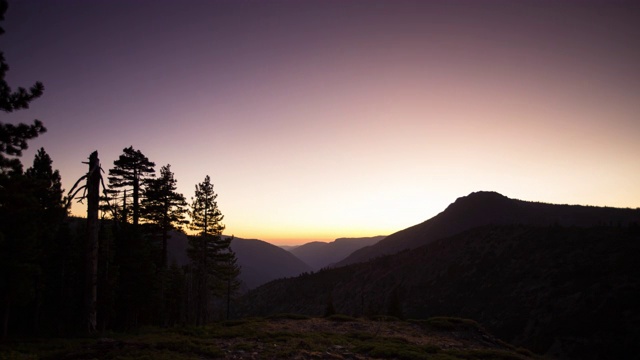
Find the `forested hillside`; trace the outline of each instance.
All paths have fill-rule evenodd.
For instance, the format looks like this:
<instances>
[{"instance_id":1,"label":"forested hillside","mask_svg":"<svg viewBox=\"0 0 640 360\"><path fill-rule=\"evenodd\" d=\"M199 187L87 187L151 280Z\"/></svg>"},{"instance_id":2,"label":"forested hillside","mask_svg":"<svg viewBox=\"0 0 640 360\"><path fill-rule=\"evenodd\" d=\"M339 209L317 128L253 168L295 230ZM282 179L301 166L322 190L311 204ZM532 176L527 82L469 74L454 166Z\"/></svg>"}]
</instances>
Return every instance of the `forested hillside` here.
<instances>
[{"instance_id":1,"label":"forested hillside","mask_svg":"<svg viewBox=\"0 0 640 360\"><path fill-rule=\"evenodd\" d=\"M488 225L445 238L416 249L382 257L368 262L327 270L293 279L275 281L260 287L243 298L240 315L255 315L286 312L323 315L330 305L337 312L356 316L386 314L407 318L425 318L433 316L458 316L474 319L505 340L538 352L580 359L628 358L640 340L637 325L640 321L637 309L640 299L640 268L636 265L640 252L640 228L636 225L629 227L605 226L586 228L553 226L541 227L518 225Z\"/></svg>"},{"instance_id":2,"label":"forested hillside","mask_svg":"<svg viewBox=\"0 0 640 360\"><path fill-rule=\"evenodd\" d=\"M391 254L404 250L416 248L447 236L451 236L472 228L489 224L522 224L540 226L556 225L567 226L590 226L607 225L626 226L630 223L640 223L640 209L633 210L616 208L550 204L512 199L495 192L479 191L457 199L454 203L450 204L443 212L424 222L392 234L374 245L360 249L336 265L345 265L368 260L382 255Z\"/></svg>"},{"instance_id":3,"label":"forested hillside","mask_svg":"<svg viewBox=\"0 0 640 360\"><path fill-rule=\"evenodd\" d=\"M355 251L362 248L376 243L385 238L385 236L373 236L375 237L351 238L339 238L331 242L312 242L301 245L289 250L293 254L309 265L315 270L331 266L340 261Z\"/></svg>"}]
</instances>

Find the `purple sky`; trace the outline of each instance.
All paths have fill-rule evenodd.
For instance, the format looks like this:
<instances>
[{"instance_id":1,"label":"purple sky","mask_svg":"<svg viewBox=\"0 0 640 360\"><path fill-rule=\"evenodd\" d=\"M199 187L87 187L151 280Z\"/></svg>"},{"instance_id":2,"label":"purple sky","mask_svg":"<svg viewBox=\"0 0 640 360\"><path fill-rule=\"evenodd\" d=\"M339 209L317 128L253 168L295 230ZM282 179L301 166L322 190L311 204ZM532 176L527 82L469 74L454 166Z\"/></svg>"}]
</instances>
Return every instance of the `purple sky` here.
<instances>
[{"instance_id":1,"label":"purple sky","mask_svg":"<svg viewBox=\"0 0 640 360\"><path fill-rule=\"evenodd\" d=\"M43 81L46 93L28 110L2 116L1 122L30 122L37 117L50 131L32 142L22 161L29 167L36 149L43 146L52 157L67 190L86 170L82 162L96 149L106 171L127 145L140 150L159 166L170 163L185 197L193 196L194 185L211 175L229 234L287 243L392 233L432 217L457 198L479 190L493 190L515 198L547 202L632 207L640 206L640 3L604 1L120 1L24 0L10 2L0 46L9 64L8 82L15 88ZM74 214L85 210L74 206Z\"/></svg>"}]
</instances>

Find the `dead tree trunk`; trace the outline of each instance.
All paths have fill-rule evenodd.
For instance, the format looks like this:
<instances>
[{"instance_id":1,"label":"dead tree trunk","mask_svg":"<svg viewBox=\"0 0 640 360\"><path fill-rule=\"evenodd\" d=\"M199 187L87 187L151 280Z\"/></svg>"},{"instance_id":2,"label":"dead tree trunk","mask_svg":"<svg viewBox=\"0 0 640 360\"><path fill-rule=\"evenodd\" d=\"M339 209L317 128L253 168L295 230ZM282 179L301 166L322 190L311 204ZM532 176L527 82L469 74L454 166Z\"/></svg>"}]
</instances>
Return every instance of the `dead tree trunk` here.
<instances>
[{"instance_id":1,"label":"dead tree trunk","mask_svg":"<svg viewBox=\"0 0 640 360\"><path fill-rule=\"evenodd\" d=\"M98 217L99 193L101 175L100 171L100 167L97 150L89 156L89 172L87 178L87 236L86 259L86 281L85 304L87 330L91 333L96 331L97 327L97 285L98 239L99 230Z\"/></svg>"}]
</instances>

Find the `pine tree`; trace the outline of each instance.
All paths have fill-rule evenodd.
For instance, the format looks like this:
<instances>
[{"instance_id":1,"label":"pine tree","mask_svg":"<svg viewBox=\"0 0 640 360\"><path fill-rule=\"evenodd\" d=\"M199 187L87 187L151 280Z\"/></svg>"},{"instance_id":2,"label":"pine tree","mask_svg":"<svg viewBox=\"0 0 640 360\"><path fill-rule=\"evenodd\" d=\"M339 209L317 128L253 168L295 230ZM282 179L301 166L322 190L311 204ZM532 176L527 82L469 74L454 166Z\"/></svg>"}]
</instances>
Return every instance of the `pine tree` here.
<instances>
[{"instance_id":1,"label":"pine tree","mask_svg":"<svg viewBox=\"0 0 640 360\"><path fill-rule=\"evenodd\" d=\"M147 157L138 150L134 150L132 146L124 149L118 160L114 161L114 168L109 170L109 186L111 190L118 189L131 189L132 205L133 216L132 219L134 226L138 226L140 215L140 196L142 192L141 186L145 180L154 176L154 171L155 163L151 162ZM123 202L123 209L128 205Z\"/></svg>"},{"instance_id":2,"label":"pine tree","mask_svg":"<svg viewBox=\"0 0 640 360\"><path fill-rule=\"evenodd\" d=\"M36 137L47 130L39 120L34 120L33 125L21 124L16 125L0 123L0 174L10 171L22 173L22 166L18 158L13 158L21 156L23 150L27 149L27 141ZM9 113L22 109L28 109L31 101L39 97L43 94L44 88L43 83L37 82L28 90L24 88L20 87L14 92L8 84L5 79L9 67L5 60L3 52L0 52L0 110ZM0 21L4 21L4 15L8 7L8 3L4 0L0 0ZM4 29L0 26L0 35L4 33Z\"/></svg>"},{"instance_id":3,"label":"pine tree","mask_svg":"<svg viewBox=\"0 0 640 360\"><path fill-rule=\"evenodd\" d=\"M195 196L192 200L191 212L190 213L191 217L190 228L200 236L220 236L225 228L221 221L224 217L218 208L216 200L218 195L214 192L210 177L207 175L202 183L196 185Z\"/></svg>"},{"instance_id":4,"label":"pine tree","mask_svg":"<svg viewBox=\"0 0 640 360\"><path fill-rule=\"evenodd\" d=\"M37 201L28 180L22 173L22 165L19 158L28 146L27 141L47 131L39 120L34 120L33 125L0 123L0 295L0 312L2 316L2 337L7 335L11 315L14 305L31 299L34 291L34 279L40 271L37 261L36 250L38 232L37 231L39 225L31 215L32 210L37 209ZM0 109L6 113L28 108L31 101L41 96L44 90L42 83L37 82L28 90L21 87L14 92L6 81L6 74L9 69L2 52L0 52ZM4 15L8 6L6 0L0 0L0 21L4 20ZM0 28L0 34L4 34L4 29Z\"/></svg>"},{"instance_id":5,"label":"pine tree","mask_svg":"<svg viewBox=\"0 0 640 360\"><path fill-rule=\"evenodd\" d=\"M156 263L153 259L154 250L152 244L144 238L139 226L140 212L140 202L143 192L143 186L147 180L153 176L155 164L148 159L143 153L130 147L124 149L118 160L114 161L114 167L109 170L109 178L110 190L121 190L127 195L123 200L121 210L115 212L124 226L128 223L127 218L128 208L127 199L132 198L131 210L133 227L121 226L114 239L114 265L119 268L118 289L116 304L117 308L116 312L119 317L116 321L121 327L135 327L152 319L154 309L150 305L153 301L156 293L157 279Z\"/></svg>"},{"instance_id":6,"label":"pine tree","mask_svg":"<svg viewBox=\"0 0 640 360\"><path fill-rule=\"evenodd\" d=\"M141 215L143 219L157 226L161 233L162 245L162 251L160 265L163 269L167 267L167 248L168 232L173 229L180 229L184 225L188 223L186 219L187 210L186 208L187 204L183 195L177 192L177 182L172 171L169 164L161 168L159 177L147 181L141 208Z\"/></svg>"},{"instance_id":7,"label":"pine tree","mask_svg":"<svg viewBox=\"0 0 640 360\"><path fill-rule=\"evenodd\" d=\"M222 233L225 227L222 223L223 217L216 203L217 194L213 191L213 185L210 181L210 177L206 176L203 182L196 185L195 196L192 200L190 229L198 234L189 238L189 245L188 254L191 260L193 285L194 293L192 297L195 302L195 325L205 324L209 318L212 295L218 294L222 288L220 272L221 268L221 254L230 251L230 240L222 238Z\"/></svg>"},{"instance_id":8,"label":"pine tree","mask_svg":"<svg viewBox=\"0 0 640 360\"><path fill-rule=\"evenodd\" d=\"M55 212L59 213L64 210L63 193L64 191L61 186L61 177L58 170L53 170L52 165L53 161L43 148L40 148L36 154L31 168L27 169L26 176L34 183L35 189L35 194L42 209L50 213Z\"/></svg>"},{"instance_id":9,"label":"pine tree","mask_svg":"<svg viewBox=\"0 0 640 360\"><path fill-rule=\"evenodd\" d=\"M184 295L186 278L182 268L179 267L175 261L169 266L167 273L167 282L166 295L164 299L165 303L164 307L165 311L164 317L166 321L166 325L174 325L180 323L182 319Z\"/></svg>"},{"instance_id":10,"label":"pine tree","mask_svg":"<svg viewBox=\"0 0 640 360\"><path fill-rule=\"evenodd\" d=\"M61 186L61 178L58 170L53 170L51 157L41 147L35 156L32 166L25 172L25 179L29 185L30 195L35 201L30 216L36 220L38 225L36 229L34 260L41 271L35 279L34 306L34 330L39 330L42 310L42 306L46 303L46 293L51 293L54 289L49 288L52 282L52 277L56 275L53 270L58 267L57 264L60 260L53 255L59 253L58 245L55 241L57 233L66 213L63 200L63 190Z\"/></svg>"},{"instance_id":11,"label":"pine tree","mask_svg":"<svg viewBox=\"0 0 640 360\"><path fill-rule=\"evenodd\" d=\"M147 180L141 207L141 217L144 222L147 235L155 242L159 238L161 242L160 256L154 255L156 266L156 298L153 302L157 313L155 317L158 324L168 324L171 320L165 309L167 293L168 270L167 265L167 245L170 229L181 229L183 225L189 223L186 219L187 211L187 204L183 195L177 192L177 183L169 164L161 168L159 177Z\"/></svg>"},{"instance_id":12,"label":"pine tree","mask_svg":"<svg viewBox=\"0 0 640 360\"><path fill-rule=\"evenodd\" d=\"M222 289L221 297L226 300L226 319L230 319L231 303L232 299L239 289L241 284L238 278L242 269L237 263L237 258L235 253L230 246L234 238L232 235L232 237L226 237L227 245L221 244L224 248L217 257L218 259L218 275Z\"/></svg>"},{"instance_id":13,"label":"pine tree","mask_svg":"<svg viewBox=\"0 0 640 360\"><path fill-rule=\"evenodd\" d=\"M27 141L32 139L45 132L46 130L40 121L35 120L33 125L19 124L17 125L0 123L0 175L12 172L15 173L22 173L22 165L17 157L22 156L22 151L28 148ZM0 88L2 85L0 80L0 82Z\"/></svg>"}]
</instances>

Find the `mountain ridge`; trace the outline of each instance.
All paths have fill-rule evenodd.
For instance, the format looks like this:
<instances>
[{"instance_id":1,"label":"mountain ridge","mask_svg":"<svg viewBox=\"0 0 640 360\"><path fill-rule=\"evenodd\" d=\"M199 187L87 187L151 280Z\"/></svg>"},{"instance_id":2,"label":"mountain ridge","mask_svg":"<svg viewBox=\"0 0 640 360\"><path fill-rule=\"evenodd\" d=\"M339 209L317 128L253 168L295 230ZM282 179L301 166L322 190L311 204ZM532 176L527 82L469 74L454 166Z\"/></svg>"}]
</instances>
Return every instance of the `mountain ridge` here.
<instances>
[{"instance_id":1,"label":"mountain ridge","mask_svg":"<svg viewBox=\"0 0 640 360\"><path fill-rule=\"evenodd\" d=\"M544 226L555 224L565 226L591 226L607 224L620 224L625 225L631 222L640 222L640 209L630 209L576 205L552 204L512 199L493 191L478 191L462 197L458 198L443 211L430 219L392 234L375 244L358 250L336 264L336 267L369 260L378 256L392 254L403 250L416 248L444 237L450 236L475 227L490 224L520 224Z\"/></svg>"},{"instance_id":2,"label":"mountain ridge","mask_svg":"<svg viewBox=\"0 0 640 360\"><path fill-rule=\"evenodd\" d=\"M487 225L427 244L419 248L377 258L369 261L273 281L246 294L237 307L241 316L261 316L280 313L299 313L314 316L322 315L330 303L337 313L358 316L390 315L412 319L424 319L436 316L464 317L477 321L505 341L554 357L580 359L628 358L640 340L636 325L640 322L640 313L636 311L640 298L640 269L635 265L640 253L640 227L601 226L592 228L578 227L515 225Z\"/></svg>"},{"instance_id":3,"label":"mountain ridge","mask_svg":"<svg viewBox=\"0 0 640 360\"><path fill-rule=\"evenodd\" d=\"M241 268L241 272L239 276L245 290L251 289L273 280L287 277L296 276L304 272L312 271L312 268L294 255L287 251L279 247L264 241L256 239L244 239L235 237L231 244L231 248L236 254L238 264ZM176 231L172 231L171 236L168 241L168 258L170 263L175 262L181 266L186 265L190 262L187 255L188 241L188 236L182 232Z\"/></svg>"},{"instance_id":4,"label":"mountain ridge","mask_svg":"<svg viewBox=\"0 0 640 360\"><path fill-rule=\"evenodd\" d=\"M379 235L374 237L342 238L338 238L331 242L322 242L318 241L310 242L289 250L293 254L309 265L315 270L330 266L342 260L355 251L363 247L376 243L386 237Z\"/></svg>"},{"instance_id":5,"label":"mountain ridge","mask_svg":"<svg viewBox=\"0 0 640 360\"><path fill-rule=\"evenodd\" d=\"M239 315L252 316L291 312L319 316L330 308L339 313L356 316L373 316L381 314L417 319L439 316L449 316L469 318L477 321L504 340L553 357L579 359L629 358L636 354L640 336L636 328L640 321L640 268L636 265L640 254L640 209L548 204L510 199L499 194L482 192L458 199L439 214L425 222L400 231L365 249L370 249L401 236L401 245L419 245L401 251L292 278L273 281L250 292L241 299L237 310Z\"/></svg>"}]
</instances>

